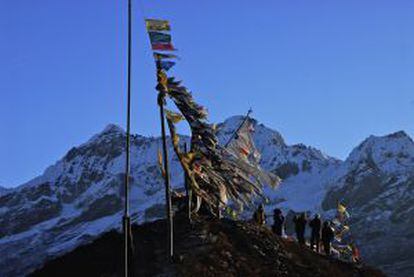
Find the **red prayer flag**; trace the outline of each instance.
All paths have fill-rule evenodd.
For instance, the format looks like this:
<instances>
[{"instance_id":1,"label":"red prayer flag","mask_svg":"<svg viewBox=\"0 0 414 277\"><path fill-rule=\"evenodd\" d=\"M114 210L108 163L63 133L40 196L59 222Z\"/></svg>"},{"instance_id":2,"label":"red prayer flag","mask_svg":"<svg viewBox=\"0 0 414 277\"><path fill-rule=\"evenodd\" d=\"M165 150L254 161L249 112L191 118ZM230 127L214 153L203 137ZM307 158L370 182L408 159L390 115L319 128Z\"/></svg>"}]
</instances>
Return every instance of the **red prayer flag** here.
<instances>
[{"instance_id":1,"label":"red prayer flag","mask_svg":"<svg viewBox=\"0 0 414 277\"><path fill-rule=\"evenodd\" d=\"M152 44L152 46L153 51L154 50L163 51L174 51L176 50L171 43L163 44L165 43L156 43Z\"/></svg>"},{"instance_id":2,"label":"red prayer flag","mask_svg":"<svg viewBox=\"0 0 414 277\"><path fill-rule=\"evenodd\" d=\"M247 148L241 147L240 146L240 150L243 155L247 156L251 153L250 152Z\"/></svg>"}]
</instances>

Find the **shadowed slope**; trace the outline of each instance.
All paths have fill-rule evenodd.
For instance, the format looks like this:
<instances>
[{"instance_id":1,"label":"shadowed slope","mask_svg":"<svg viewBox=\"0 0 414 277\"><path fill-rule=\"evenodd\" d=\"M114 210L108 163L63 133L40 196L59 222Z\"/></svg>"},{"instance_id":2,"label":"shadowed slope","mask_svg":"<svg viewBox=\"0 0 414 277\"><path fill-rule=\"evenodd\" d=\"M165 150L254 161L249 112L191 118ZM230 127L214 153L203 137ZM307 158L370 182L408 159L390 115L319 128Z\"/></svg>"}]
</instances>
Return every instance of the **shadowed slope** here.
<instances>
[{"instance_id":1,"label":"shadowed slope","mask_svg":"<svg viewBox=\"0 0 414 277\"><path fill-rule=\"evenodd\" d=\"M193 224L186 223L184 218L178 216L175 221L175 244L176 262L172 264L167 263L166 242L166 228L164 219L134 227L133 229L135 248L135 255L133 264L135 276L337 276L384 276L381 272L367 267L358 268L351 264L329 259L306 249L302 249L295 243L285 241L275 237L267 228L261 228L246 222L223 220L208 220L202 217L198 218ZM113 230L99 238L91 244L79 247L72 252L47 263L43 268L35 272L32 276L122 276L122 236Z\"/></svg>"}]
</instances>

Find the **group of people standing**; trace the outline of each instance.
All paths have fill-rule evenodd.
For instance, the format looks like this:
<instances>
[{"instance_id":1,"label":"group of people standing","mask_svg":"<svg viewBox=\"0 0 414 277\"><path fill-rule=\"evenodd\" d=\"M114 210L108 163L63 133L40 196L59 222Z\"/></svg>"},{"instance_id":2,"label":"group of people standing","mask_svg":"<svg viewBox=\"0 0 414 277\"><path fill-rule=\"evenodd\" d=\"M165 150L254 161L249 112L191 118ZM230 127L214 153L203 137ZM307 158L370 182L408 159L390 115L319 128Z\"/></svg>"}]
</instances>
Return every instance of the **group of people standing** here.
<instances>
[{"instance_id":1,"label":"group of people standing","mask_svg":"<svg viewBox=\"0 0 414 277\"><path fill-rule=\"evenodd\" d=\"M331 226L330 221L325 221L322 225L322 221L319 214L315 214L314 218L309 221L305 213L294 216L293 221L295 228L296 237L300 245L305 246L306 242L305 236L306 226L309 225L311 232L310 243L310 247L312 250L316 250L316 252L320 253L320 245L322 241L324 251L327 256L330 256L331 252L331 243L334 238L334 230ZM275 209L273 215L273 221L272 230L276 235L281 236L283 235L286 221L281 209ZM260 205L253 215L253 220L259 225L266 225L266 217L263 205Z\"/></svg>"},{"instance_id":2,"label":"group of people standing","mask_svg":"<svg viewBox=\"0 0 414 277\"><path fill-rule=\"evenodd\" d=\"M297 215L293 218L293 222L295 226L295 231L298 242L302 245L306 244L305 235L306 227L308 224L311 230L310 245L311 250L315 250L316 245L316 252L320 253L320 245L322 241L325 254L329 256L331 252L331 243L334 238L334 230L331 226L331 223L328 221L323 222L323 225L319 214L315 214L314 218L309 221L308 220L305 213L301 213L303 214Z\"/></svg>"}]
</instances>

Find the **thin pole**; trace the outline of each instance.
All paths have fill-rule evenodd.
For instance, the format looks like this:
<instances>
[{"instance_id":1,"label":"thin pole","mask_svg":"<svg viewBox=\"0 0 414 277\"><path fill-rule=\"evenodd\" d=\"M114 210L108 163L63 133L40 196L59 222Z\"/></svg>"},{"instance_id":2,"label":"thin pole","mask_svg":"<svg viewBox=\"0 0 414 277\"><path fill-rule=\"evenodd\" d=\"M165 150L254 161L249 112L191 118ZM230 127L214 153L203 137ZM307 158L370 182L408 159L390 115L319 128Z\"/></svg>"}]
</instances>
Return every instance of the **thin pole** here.
<instances>
[{"instance_id":1,"label":"thin pole","mask_svg":"<svg viewBox=\"0 0 414 277\"><path fill-rule=\"evenodd\" d=\"M126 143L126 159L124 187L124 210L123 221L124 243L124 276L127 277L129 276L130 246L130 227L129 204L129 186L130 164L130 127L131 105L131 50L132 32L131 30L132 26L131 22L132 12L131 13L132 7L131 0L128 0L128 33L127 74L127 102Z\"/></svg>"},{"instance_id":2,"label":"thin pole","mask_svg":"<svg viewBox=\"0 0 414 277\"><path fill-rule=\"evenodd\" d=\"M247 120L250 114L253 112L251 108L250 108L247 113L244 119L240 125L237 129L232 135L227 142L224 147L227 147L229 144L234 138Z\"/></svg>"},{"instance_id":3,"label":"thin pole","mask_svg":"<svg viewBox=\"0 0 414 277\"><path fill-rule=\"evenodd\" d=\"M160 112L161 128L162 136L163 150L164 170L165 174L164 178L165 182L165 186L166 208L167 216L168 224L167 222L168 242L168 257L171 262L173 259L173 255L174 251L173 246L173 220L172 211L171 190L170 186L169 165L168 154L166 138L165 123L164 109L165 93L162 91L160 91L158 97L158 104L160 108Z\"/></svg>"},{"instance_id":4,"label":"thin pole","mask_svg":"<svg viewBox=\"0 0 414 277\"><path fill-rule=\"evenodd\" d=\"M184 183L186 191L187 203L187 207L188 219L191 223L191 213L192 191L189 185L189 182L187 177L185 173L184 176ZM184 152L187 153L188 151L187 143L184 143Z\"/></svg>"}]
</instances>

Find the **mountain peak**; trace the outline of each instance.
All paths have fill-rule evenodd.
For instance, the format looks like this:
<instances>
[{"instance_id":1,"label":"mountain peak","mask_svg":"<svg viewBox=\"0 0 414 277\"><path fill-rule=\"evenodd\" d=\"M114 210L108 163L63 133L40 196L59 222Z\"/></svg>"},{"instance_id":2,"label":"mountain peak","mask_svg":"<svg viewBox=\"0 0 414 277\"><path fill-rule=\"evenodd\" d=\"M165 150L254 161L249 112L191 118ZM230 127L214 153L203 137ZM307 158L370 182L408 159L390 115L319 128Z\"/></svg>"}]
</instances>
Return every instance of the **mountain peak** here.
<instances>
[{"instance_id":1,"label":"mountain peak","mask_svg":"<svg viewBox=\"0 0 414 277\"><path fill-rule=\"evenodd\" d=\"M236 115L234 116L228 117L222 124L226 126L227 128L232 129L237 129L241 123L242 123L246 116L244 115ZM255 119L252 120L256 121Z\"/></svg>"},{"instance_id":2,"label":"mountain peak","mask_svg":"<svg viewBox=\"0 0 414 277\"><path fill-rule=\"evenodd\" d=\"M411 148L409 147L414 147L414 143L412 139L406 132L401 130L393 133L382 136L378 136L372 135L370 136L361 143L357 148L368 148L373 149L378 147L382 149L389 147L394 148L396 144L400 145L404 145L406 147Z\"/></svg>"},{"instance_id":3,"label":"mountain peak","mask_svg":"<svg viewBox=\"0 0 414 277\"><path fill-rule=\"evenodd\" d=\"M391 170L392 171L396 170L399 168L414 167L414 142L405 131L399 131L394 133L382 136L377 136L371 135L352 151L347 160L347 162L354 165L367 160L374 163L386 172Z\"/></svg>"},{"instance_id":4,"label":"mountain peak","mask_svg":"<svg viewBox=\"0 0 414 277\"><path fill-rule=\"evenodd\" d=\"M121 134L125 133L125 130L121 127L115 124L108 124L103 130L101 133L101 134L110 133L123 133Z\"/></svg>"},{"instance_id":5,"label":"mountain peak","mask_svg":"<svg viewBox=\"0 0 414 277\"><path fill-rule=\"evenodd\" d=\"M267 127L265 125L261 124L254 118L250 117L249 119L253 126L255 130L254 139L257 147L261 148L260 144L272 144L281 146L285 146L285 142L281 134L277 131ZM245 115L235 115L237 116L232 116L228 118L222 123L218 124L219 138L221 142L226 141L237 129L243 121L245 119Z\"/></svg>"},{"instance_id":6,"label":"mountain peak","mask_svg":"<svg viewBox=\"0 0 414 277\"><path fill-rule=\"evenodd\" d=\"M404 139L408 139L412 141L411 137L405 132L405 131L401 130L396 132L385 136L385 137L393 139L399 139L403 138Z\"/></svg>"},{"instance_id":7,"label":"mountain peak","mask_svg":"<svg viewBox=\"0 0 414 277\"><path fill-rule=\"evenodd\" d=\"M123 135L126 133L124 129L121 127L115 124L108 124L102 131L92 136L86 143L87 144L92 143L97 143L95 142L102 140L100 139L105 139L108 135L110 136L119 135ZM84 144L83 144L79 146L82 146L86 144Z\"/></svg>"}]
</instances>

